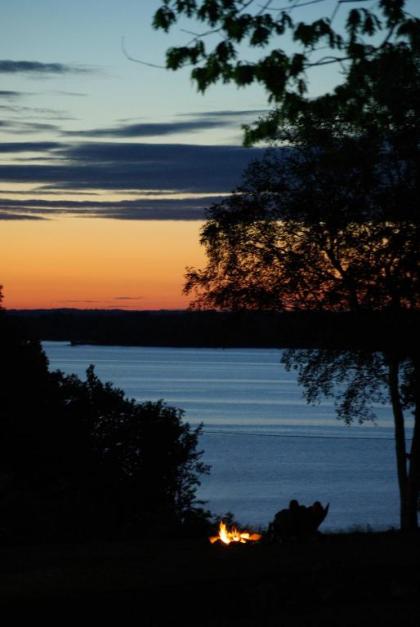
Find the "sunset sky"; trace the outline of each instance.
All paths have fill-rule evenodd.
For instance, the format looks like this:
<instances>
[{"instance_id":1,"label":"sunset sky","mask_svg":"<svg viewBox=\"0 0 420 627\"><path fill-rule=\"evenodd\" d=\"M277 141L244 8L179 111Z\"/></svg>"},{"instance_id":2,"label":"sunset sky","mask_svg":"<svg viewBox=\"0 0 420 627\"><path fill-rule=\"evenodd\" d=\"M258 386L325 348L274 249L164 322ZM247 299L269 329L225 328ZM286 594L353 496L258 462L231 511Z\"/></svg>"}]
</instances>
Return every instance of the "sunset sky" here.
<instances>
[{"instance_id":1,"label":"sunset sky","mask_svg":"<svg viewBox=\"0 0 420 627\"><path fill-rule=\"evenodd\" d=\"M241 148L241 124L256 119L268 107L266 95L258 86L241 90L224 84L211 88L205 96L198 94L186 70L175 73L130 61L129 56L163 66L166 47L186 42L186 36L178 26L169 36L151 29L152 15L161 3L157 0L15 0L3 4L0 31L0 282L4 290L4 305L9 308L52 308L61 307L151 309L185 308L189 303L182 293L184 267L203 264L204 256L198 242L204 209L239 183L242 170L262 150ZM311 81L313 93L322 92L338 80L337 70L314 71ZM308 5L301 19L315 17L315 9Z\"/></svg>"}]
</instances>

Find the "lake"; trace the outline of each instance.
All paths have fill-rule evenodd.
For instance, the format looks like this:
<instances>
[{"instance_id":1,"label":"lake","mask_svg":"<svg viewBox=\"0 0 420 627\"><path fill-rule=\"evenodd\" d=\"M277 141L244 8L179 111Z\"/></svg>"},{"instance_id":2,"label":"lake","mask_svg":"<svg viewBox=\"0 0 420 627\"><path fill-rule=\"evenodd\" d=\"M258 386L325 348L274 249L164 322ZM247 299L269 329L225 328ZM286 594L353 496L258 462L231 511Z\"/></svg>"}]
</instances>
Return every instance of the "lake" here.
<instances>
[{"instance_id":1,"label":"lake","mask_svg":"<svg viewBox=\"0 0 420 627\"><path fill-rule=\"evenodd\" d=\"M282 351L273 349L212 349L90 346L72 346L64 342L44 342L43 346L50 362L50 368L84 376L87 367L94 363L97 376L123 389L127 396L139 401L163 399L169 404L185 410L185 420L192 424L204 423L204 430L199 447L204 450L203 461L212 465L211 474L203 479L197 494L212 512L219 514L231 511L240 523L261 526L267 525L277 511L294 498L305 504L318 500L330 504L330 511L322 529L346 529L357 526L381 529L399 525L399 507L391 409L386 406L377 406L377 424L347 426L336 419L332 401L308 407L296 380L296 374L286 372L280 361Z\"/></svg>"}]
</instances>

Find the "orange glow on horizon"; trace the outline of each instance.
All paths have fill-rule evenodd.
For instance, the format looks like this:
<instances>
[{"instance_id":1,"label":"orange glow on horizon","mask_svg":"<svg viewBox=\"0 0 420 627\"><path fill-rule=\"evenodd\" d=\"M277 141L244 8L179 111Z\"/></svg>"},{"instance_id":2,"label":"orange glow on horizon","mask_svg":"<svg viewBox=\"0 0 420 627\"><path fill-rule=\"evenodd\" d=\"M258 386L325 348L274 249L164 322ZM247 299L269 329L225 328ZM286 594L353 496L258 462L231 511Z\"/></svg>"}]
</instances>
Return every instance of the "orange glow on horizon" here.
<instances>
[{"instance_id":1,"label":"orange glow on horizon","mask_svg":"<svg viewBox=\"0 0 420 627\"><path fill-rule=\"evenodd\" d=\"M204 252L199 244L199 232L202 222L194 221L139 221L64 217L50 220L3 221L0 230L0 283L3 289L5 307L23 309L69 307L73 308L170 309L187 308L189 300L182 292L186 266L203 266Z\"/></svg>"}]
</instances>

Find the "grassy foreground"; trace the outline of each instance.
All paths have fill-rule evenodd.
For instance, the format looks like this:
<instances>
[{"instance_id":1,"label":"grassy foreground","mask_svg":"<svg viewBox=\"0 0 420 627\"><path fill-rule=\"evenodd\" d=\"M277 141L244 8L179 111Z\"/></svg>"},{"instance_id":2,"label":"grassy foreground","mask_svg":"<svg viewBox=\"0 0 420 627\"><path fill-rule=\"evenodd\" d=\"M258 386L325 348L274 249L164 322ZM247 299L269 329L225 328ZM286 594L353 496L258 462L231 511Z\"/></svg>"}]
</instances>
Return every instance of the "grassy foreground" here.
<instances>
[{"instance_id":1,"label":"grassy foreground","mask_svg":"<svg viewBox=\"0 0 420 627\"><path fill-rule=\"evenodd\" d=\"M306 543L243 545L226 547L195 540L149 540L130 542L0 548L0 611L58 612L60 616L75 612L92 613L97 619L116 613L122 625L129 621L142 626L151 625L256 626L305 626L420 625L419 537L405 537L397 533L324 535Z\"/></svg>"}]
</instances>

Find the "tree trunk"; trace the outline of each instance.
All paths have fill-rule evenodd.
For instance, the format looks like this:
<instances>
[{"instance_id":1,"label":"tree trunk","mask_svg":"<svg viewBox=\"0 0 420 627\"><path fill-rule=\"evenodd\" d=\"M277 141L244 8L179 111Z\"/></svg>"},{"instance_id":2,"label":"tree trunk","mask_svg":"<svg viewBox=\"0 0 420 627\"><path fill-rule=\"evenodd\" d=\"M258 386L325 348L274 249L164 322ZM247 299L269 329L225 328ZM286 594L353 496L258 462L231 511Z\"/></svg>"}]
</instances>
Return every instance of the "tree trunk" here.
<instances>
[{"instance_id":1,"label":"tree trunk","mask_svg":"<svg viewBox=\"0 0 420 627\"><path fill-rule=\"evenodd\" d=\"M418 354L413 357L414 373L414 426L412 444L411 446L407 490L407 500L409 523L409 529L417 529L417 516L420 481L420 357Z\"/></svg>"},{"instance_id":2,"label":"tree trunk","mask_svg":"<svg viewBox=\"0 0 420 627\"><path fill-rule=\"evenodd\" d=\"M394 417L395 439L397 466L397 470L400 499L400 525L402 530L408 530L411 526L411 522L409 514L408 491L408 479L404 416L402 408L399 387L399 361L397 357L388 355L388 381L390 397Z\"/></svg>"}]
</instances>

